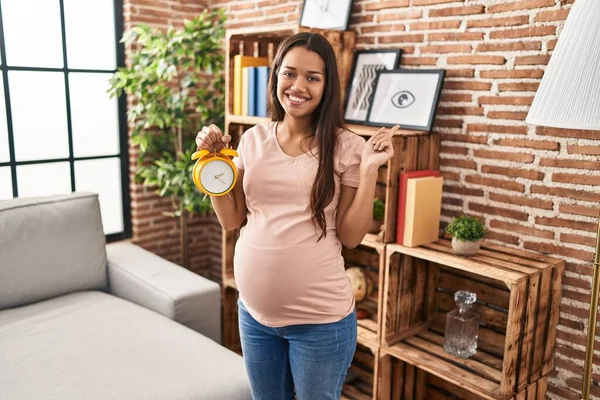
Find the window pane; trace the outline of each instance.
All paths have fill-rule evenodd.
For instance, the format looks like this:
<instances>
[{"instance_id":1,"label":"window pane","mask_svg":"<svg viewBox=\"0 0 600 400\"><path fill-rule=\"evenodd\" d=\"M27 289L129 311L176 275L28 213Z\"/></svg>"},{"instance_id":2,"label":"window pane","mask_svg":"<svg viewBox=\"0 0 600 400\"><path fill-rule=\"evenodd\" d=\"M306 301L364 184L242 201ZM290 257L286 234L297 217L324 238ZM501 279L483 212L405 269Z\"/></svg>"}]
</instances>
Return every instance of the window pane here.
<instances>
[{"instance_id":1,"label":"window pane","mask_svg":"<svg viewBox=\"0 0 600 400\"><path fill-rule=\"evenodd\" d=\"M117 158L108 158L110 159L78 161L75 162L75 185L77 192L87 191L99 194L99 198L105 235L106 234L119 233L124 231L121 186L121 177L120 160Z\"/></svg>"},{"instance_id":2,"label":"window pane","mask_svg":"<svg viewBox=\"0 0 600 400\"><path fill-rule=\"evenodd\" d=\"M118 108L117 97L110 99L107 90L109 86L108 81L112 74L69 73L69 82L72 128L73 132L74 154L77 157L103 155L115 155L119 153Z\"/></svg>"},{"instance_id":3,"label":"window pane","mask_svg":"<svg viewBox=\"0 0 600 400\"><path fill-rule=\"evenodd\" d=\"M16 160L40 160L54 158L65 158L69 156L64 79L63 73L57 72L40 72L8 71L9 81Z\"/></svg>"},{"instance_id":4,"label":"window pane","mask_svg":"<svg viewBox=\"0 0 600 400\"><path fill-rule=\"evenodd\" d=\"M17 181L19 197L30 197L45 196L71 193L70 172L69 162L60 162L58 163L51 163L17 166Z\"/></svg>"},{"instance_id":5,"label":"window pane","mask_svg":"<svg viewBox=\"0 0 600 400\"><path fill-rule=\"evenodd\" d=\"M0 89L0 147L0 162L6 162L10 161L10 157L8 145L8 133L6 117L5 102L4 92L3 89ZM4 76L0 75L0 88L3 88L3 77Z\"/></svg>"},{"instance_id":6,"label":"window pane","mask_svg":"<svg viewBox=\"0 0 600 400\"><path fill-rule=\"evenodd\" d=\"M7 65L12 66L43 67L55 67L60 68L64 66L63 61L62 40L59 1L57 0L2 0L2 10L7 61Z\"/></svg>"},{"instance_id":7,"label":"window pane","mask_svg":"<svg viewBox=\"0 0 600 400\"><path fill-rule=\"evenodd\" d=\"M67 66L72 69L91 69L112 70L116 69L116 61L115 48L116 44L114 18L114 0L96 0L92 1L72 0L64 0L67 53Z\"/></svg>"},{"instance_id":8,"label":"window pane","mask_svg":"<svg viewBox=\"0 0 600 400\"><path fill-rule=\"evenodd\" d=\"M0 200L5 200L13 198L12 185L11 174L10 167L0 167Z\"/></svg>"}]
</instances>

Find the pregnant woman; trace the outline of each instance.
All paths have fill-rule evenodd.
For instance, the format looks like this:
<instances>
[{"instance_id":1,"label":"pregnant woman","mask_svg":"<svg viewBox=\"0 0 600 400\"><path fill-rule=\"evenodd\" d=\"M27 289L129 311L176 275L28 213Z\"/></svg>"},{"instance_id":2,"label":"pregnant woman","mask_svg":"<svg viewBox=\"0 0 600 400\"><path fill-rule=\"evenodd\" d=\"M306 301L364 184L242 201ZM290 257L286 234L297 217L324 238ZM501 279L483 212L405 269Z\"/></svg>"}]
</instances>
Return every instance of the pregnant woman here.
<instances>
[{"instance_id":1,"label":"pregnant woman","mask_svg":"<svg viewBox=\"0 0 600 400\"><path fill-rule=\"evenodd\" d=\"M370 226L378 168L394 156L390 136L399 128L380 130L367 141L346 129L343 123L338 69L333 49L321 34L299 33L284 40L279 47L272 66L268 86L268 104L270 121L253 127L243 134L237 149L239 156L234 159L239 175L231 196L211 197L214 209L223 228L228 230L237 228L248 218L235 247L234 272L239 294L239 326L243 352L254 400L274 400L291 399L308 400L339 399L345 375L351 363L356 346L357 328L353 290L345 272L341 246L352 248L360 244ZM232 139L215 126L204 126L195 139L199 149L219 150Z\"/></svg>"}]
</instances>

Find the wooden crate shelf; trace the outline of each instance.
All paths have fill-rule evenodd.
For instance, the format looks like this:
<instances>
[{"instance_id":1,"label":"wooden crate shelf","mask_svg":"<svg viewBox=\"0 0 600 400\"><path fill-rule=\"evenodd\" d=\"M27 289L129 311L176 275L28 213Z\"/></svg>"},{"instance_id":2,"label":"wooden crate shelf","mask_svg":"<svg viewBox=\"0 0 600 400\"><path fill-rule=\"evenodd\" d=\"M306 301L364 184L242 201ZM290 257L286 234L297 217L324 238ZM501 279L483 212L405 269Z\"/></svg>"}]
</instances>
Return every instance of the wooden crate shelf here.
<instances>
[{"instance_id":1,"label":"wooden crate shelf","mask_svg":"<svg viewBox=\"0 0 600 400\"><path fill-rule=\"evenodd\" d=\"M415 366L400 360L386 350L382 350L379 360L379 398L389 400L484 400L490 398L483 395L479 395L463 387L462 381L450 382ZM547 381L549 377L545 376L524 388L513 396L509 397L509 400L542 400L546 399Z\"/></svg>"},{"instance_id":2,"label":"wooden crate shelf","mask_svg":"<svg viewBox=\"0 0 600 400\"><path fill-rule=\"evenodd\" d=\"M380 289L383 284L383 271L385 267L385 245L380 242L370 240L372 237L366 238L360 245L353 249L343 248L342 253L346 268L353 267L360 267L372 284L373 288L371 295L367 298L357 303L357 307L368 312L368 318L358 320L358 342L368 347L374 352L379 344L379 334L381 322L381 307L382 293Z\"/></svg>"},{"instance_id":3,"label":"wooden crate shelf","mask_svg":"<svg viewBox=\"0 0 600 400\"><path fill-rule=\"evenodd\" d=\"M368 139L368 137L372 136L382 128L380 127L364 125L351 124L347 124L347 129L355 133ZM430 132L424 131L409 130L400 128L395 132L393 136L400 136L404 137L413 136L425 136L430 134Z\"/></svg>"},{"instance_id":4,"label":"wooden crate shelf","mask_svg":"<svg viewBox=\"0 0 600 400\"><path fill-rule=\"evenodd\" d=\"M370 349L374 354L379 348L379 340L377 332L372 329L374 328L365 325L363 320L359 320L357 330L357 342L362 345ZM369 322L369 320L366 321Z\"/></svg>"},{"instance_id":5,"label":"wooden crate shelf","mask_svg":"<svg viewBox=\"0 0 600 400\"><path fill-rule=\"evenodd\" d=\"M238 325L238 308L237 303L238 297L238 293L236 289L229 287L222 287L222 310L223 308L222 317L222 345L239 354L242 354Z\"/></svg>"},{"instance_id":6,"label":"wooden crate shelf","mask_svg":"<svg viewBox=\"0 0 600 400\"><path fill-rule=\"evenodd\" d=\"M231 278L225 278L227 279L223 279L223 286L227 288L237 289L237 286L235 282L235 279Z\"/></svg>"},{"instance_id":7,"label":"wooden crate shelf","mask_svg":"<svg viewBox=\"0 0 600 400\"><path fill-rule=\"evenodd\" d=\"M489 399L509 399L548 373L553 368L553 352L558 319L564 261L515 249L486 244L475 256L468 258L454 255L449 240L443 240L414 249L390 243L386 248L386 275L384 289L384 309L382 319L382 348L390 355L448 381L462 382L467 390ZM473 309L481 316L477 354L466 360L452 356L443 351L443 340L446 313L455 308L453 294L456 290L468 290L477 293L477 303Z\"/></svg>"},{"instance_id":8,"label":"wooden crate shelf","mask_svg":"<svg viewBox=\"0 0 600 400\"><path fill-rule=\"evenodd\" d=\"M249 116L244 116L229 114L225 115L225 125L234 124L242 125L253 126L269 121L269 118L265 117Z\"/></svg>"},{"instance_id":9,"label":"wooden crate shelf","mask_svg":"<svg viewBox=\"0 0 600 400\"><path fill-rule=\"evenodd\" d=\"M285 23L283 24L277 24L262 26L255 26L244 28L229 29L226 33L226 37L228 41L235 40L251 41L262 40L273 40L273 37L285 37L296 33L298 28L298 24L290 23Z\"/></svg>"}]
</instances>

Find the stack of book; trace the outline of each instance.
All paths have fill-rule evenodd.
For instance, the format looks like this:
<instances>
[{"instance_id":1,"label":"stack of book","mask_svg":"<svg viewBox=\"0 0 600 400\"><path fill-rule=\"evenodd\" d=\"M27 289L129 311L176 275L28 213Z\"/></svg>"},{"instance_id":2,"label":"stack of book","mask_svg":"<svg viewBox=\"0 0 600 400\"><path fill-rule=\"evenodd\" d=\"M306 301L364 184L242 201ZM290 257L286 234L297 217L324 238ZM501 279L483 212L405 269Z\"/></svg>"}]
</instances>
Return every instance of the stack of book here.
<instances>
[{"instance_id":1,"label":"stack of book","mask_svg":"<svg viewBox=\"0 0 600 400\"><path fill-rule=\"evenodd\" d=\"M233 96L234 104L233 113L237 115L267 117L267 86L270 69L268 59L264 57L256 57L237 55L234 58L234 83Z\"/></svg>"},{"instance_id":2,"label":"stack of book","mask_svg":"<svg viewBox=\"0 0 600 400\"><path fill-rule=\"evenodd\" d=\"M432 170L416 171L400 173L397 221L397 228L396 239L397 243L409 247L414 247L437 241L439 237L439 231L443 180L438 171Z\"/></svg>"}]
</instances>

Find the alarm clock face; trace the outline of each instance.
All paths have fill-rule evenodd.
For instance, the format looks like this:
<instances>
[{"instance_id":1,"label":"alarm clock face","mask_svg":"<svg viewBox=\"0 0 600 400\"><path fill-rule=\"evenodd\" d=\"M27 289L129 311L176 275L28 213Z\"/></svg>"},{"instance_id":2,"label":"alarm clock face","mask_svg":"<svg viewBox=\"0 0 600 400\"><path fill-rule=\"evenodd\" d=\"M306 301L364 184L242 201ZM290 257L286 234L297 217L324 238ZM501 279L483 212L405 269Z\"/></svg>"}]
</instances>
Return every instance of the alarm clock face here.
<instances>
[{"instance_id":1,"label":"alarm clock face","mask_svg":"<svg viewBox=\"0 0 600 400\"><path fill-rule=\"evenodd\" d=\"M214 160L207 163L202 169L200 173L200 180L203 187L212 194L220 194L225 192L233 186L234 178L234 173L230 165L226 162L222 160Z\"/></svg>"}]
</instances>

